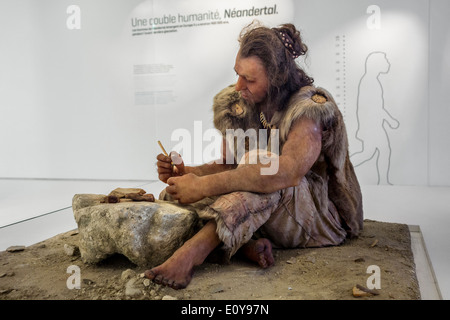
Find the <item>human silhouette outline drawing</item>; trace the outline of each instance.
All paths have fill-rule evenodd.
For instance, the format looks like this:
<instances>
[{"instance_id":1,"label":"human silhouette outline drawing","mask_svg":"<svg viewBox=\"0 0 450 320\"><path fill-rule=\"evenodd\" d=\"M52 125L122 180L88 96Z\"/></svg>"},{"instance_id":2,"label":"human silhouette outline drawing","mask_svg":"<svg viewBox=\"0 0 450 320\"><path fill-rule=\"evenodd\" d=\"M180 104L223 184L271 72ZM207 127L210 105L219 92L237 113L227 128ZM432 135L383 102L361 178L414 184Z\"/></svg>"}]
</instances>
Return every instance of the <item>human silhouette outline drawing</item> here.
<instances>
[{"instance_id":1,"label":"human silhouette outline drawing","mask_svg":"<svg viewBox=\"0 0 450 320\"><path fill-rule=\"evenodd\" d=\"M358 86L357 107L357 119L358 127L355 136L357 140L361 141L362 147L361 151L356 152L350 156L355 168L360 166L376 157L376 166L378 178L377 184L385 184L392 185L389 179L391 151L392 153L388 132L386 125L393 129L398 129L400 122L391 115L387 110L385 106L383 85L380 80L380 76L389 72L391 65L385 52L377 51L370 53L367 57L365 63L365 72L361 78Z\"/></svg>"}]
</instances>

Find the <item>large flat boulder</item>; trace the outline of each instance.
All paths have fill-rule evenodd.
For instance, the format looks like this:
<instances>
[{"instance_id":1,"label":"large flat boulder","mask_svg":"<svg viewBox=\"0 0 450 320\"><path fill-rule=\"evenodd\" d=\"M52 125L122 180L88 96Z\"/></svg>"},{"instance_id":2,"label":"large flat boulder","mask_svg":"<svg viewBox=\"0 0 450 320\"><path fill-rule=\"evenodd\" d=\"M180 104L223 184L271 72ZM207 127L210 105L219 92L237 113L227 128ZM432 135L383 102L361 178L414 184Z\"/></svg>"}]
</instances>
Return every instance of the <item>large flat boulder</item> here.
<instances>
[{"instance_id":1,"label":"large flat boulder","mask_svg":"<svg viewBox=\"0 0 450 320\"><path fill-rule=\"evenodd\" d=\"M161 264L166 260L188 239L193 235L197 220L197 215L195 211L184 206L168 201L105 203L105 195L83 194L78 194L73 197L72 206L80 236L79 247L82 260L87 263L96 263L116 253L124 255L132 262L138 265L151 267Z\"/></svg>"}]
</instances>

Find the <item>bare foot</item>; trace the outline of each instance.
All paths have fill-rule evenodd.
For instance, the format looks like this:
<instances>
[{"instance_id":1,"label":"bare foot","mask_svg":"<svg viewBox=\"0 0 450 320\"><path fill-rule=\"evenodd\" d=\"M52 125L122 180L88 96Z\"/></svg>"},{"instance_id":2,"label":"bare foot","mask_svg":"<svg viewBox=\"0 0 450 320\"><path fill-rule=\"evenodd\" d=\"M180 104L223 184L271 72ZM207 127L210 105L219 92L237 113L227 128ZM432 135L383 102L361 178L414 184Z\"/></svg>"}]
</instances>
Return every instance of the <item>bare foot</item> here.
<instances>
[{"instance_id":1,"label":"bare foot","mask_svg":"<svg viewBox=\"0 0 450 320\"><path fill-rule=\"evenodd\" d=\"M251 240L242 247L241 250L246 257L255 262L259 264L260 267L264 268L268 268L274 264L274 259L272 253L272 246L270 241L266 238L262 238L257 240Z\"/></svg>"},{"instance_id":2,"label":"bare foot","mask_svg":"<svg viewBox=\"0 0 450 320\"><path fill-rule=\"evenodd\" d=\"M165 285L177 290L185 288L190 282L192 278L193 272L193 267L192 259L189 259L189 256L187 252L185 253L181 247L180 249L176 251L172 257L162 264L154 268L145 271L144 275L155 283Z\"/></svg>"},{"instance_id":3,"label":"bare foot","mask_svg":"<svg viewBox=\"0 0 450 320\"><path fill-rule=\"evenodd\" d=\"M145 271L144 276L156 283L168 286L174 289L181 289L186 287L190 282L192 278L194 267L203 263L206 257L221 243L216 233L216 224L214 220L210 220L196 235L184 243L184 245L180 248L164 263L152 269Z\"/></svg>"}]
</instances>

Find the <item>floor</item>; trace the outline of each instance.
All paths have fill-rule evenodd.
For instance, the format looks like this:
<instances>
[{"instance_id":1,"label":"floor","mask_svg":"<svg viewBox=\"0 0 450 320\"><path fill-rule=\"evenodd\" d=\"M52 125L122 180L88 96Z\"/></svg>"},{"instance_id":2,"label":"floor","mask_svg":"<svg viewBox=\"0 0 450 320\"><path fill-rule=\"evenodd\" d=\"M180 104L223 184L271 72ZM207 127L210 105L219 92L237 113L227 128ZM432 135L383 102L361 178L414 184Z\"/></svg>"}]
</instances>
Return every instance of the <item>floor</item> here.
<instances>
[{"instance_id":1,"label":"floor","mask_svg":"<svg viewBox=\"0 0 450 320\"><path fill-rule=\"evenodd\" d=\"M117 187L139 187L157 196L164 187L163 182L141 181L102 181L62 180L0 179L0 250L4 250L8 247L14 245L29 245L46 239L60 233L76 228L71 205L73 195L79 193L86 193L107 194ZM417 253L431 262L431 268L427 274L436 277L438 292L443 299L450 300L450 276L448 272L450 268L450 238L446 230L450 223L450 205L447 200L450 196L450 187L385 186L362 186L364 205L365 218L379 221L401 223L412 226L413 244Z\"/></svg>"}]
</instances>

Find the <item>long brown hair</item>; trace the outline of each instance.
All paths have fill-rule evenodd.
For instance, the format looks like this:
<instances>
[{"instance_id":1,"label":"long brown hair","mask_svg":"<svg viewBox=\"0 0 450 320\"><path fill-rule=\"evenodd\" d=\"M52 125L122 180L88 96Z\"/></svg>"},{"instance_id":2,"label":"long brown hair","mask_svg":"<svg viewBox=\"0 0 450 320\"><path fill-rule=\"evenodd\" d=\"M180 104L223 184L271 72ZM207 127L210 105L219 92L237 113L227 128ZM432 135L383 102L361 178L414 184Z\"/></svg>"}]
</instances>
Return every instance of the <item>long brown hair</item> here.
<instances>
[{"instance_id":1,"label":"long brown hair","mask_svg":"<svg viewBox=\"0 0 450 320\"><path fill-rule=\"evenodd\" d=\"M258 57L261 61L266 69L269 82L267 101L269 105L277 110L281 110L285 108L291 95L296 92L301 88L313 84L314 79L308 76L296 63L292 53L294 50L296 56L301 56L305 55L308 49L301 39L300 33L293 24L284 24L276 28L271 29L261 25L255 21L242 30L239 38L240 46L239 55L243 58L254 56ZM289 37L289 41L292 45L291 49L286 47L280 37L281 33Z\"/></svg>"}]
</instances>

